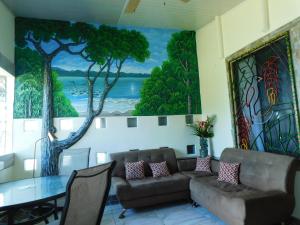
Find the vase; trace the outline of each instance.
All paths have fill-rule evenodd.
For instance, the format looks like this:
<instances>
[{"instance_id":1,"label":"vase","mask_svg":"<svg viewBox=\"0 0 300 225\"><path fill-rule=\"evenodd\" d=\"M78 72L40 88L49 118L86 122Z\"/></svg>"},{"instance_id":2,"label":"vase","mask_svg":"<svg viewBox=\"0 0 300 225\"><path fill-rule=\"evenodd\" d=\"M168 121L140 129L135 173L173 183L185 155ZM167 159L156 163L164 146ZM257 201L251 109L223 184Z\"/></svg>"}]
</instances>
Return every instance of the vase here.
<instances>
[{"instance_id":1,"label":"vase","mask_svg":"<svg viewBox=\"0 0 300 225\"><path fill-rule=\"evenodd\" d=\"M200 158L203 158L208 156L208 139L204 137L200 137L200 148L199 152L200 154Z\"/></svg>"}]
</instances>

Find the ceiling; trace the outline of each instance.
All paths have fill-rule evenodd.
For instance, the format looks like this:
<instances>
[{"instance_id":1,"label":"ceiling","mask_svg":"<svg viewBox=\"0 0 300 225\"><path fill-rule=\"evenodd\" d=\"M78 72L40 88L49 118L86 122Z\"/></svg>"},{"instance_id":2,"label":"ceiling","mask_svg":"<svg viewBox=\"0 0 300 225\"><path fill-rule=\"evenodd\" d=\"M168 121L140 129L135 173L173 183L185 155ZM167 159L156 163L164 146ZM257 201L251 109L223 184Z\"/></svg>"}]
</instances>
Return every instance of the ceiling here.
<instances>
[{"instance_id":1,"label":"ceiling","mask_svg":"<svg viewBox=\"0 0 300 225\"><path fill-rule=\"evenodd\" d=\"M245 0L191 0L186 3L180 0L142 0L134 13L130 14L124 13L128 0L2 0L13 12L17 16L37 18L61 20L67 20L87 22L94 22L111 25L125 25L164 28L169 28L195 30L200 28L214 19L215 16L220 15Z\"/></svg>"}]
</instances>

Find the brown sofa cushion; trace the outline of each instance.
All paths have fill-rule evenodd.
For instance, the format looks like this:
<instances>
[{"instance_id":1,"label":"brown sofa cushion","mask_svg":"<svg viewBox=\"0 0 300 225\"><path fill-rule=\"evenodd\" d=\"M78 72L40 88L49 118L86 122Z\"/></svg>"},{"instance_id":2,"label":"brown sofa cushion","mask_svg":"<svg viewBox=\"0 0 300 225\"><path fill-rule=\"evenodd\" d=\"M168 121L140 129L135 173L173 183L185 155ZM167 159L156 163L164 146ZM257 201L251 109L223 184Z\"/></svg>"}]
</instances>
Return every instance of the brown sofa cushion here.
<instances>
[{"instance_id":1,"label":"brown sofa cushion","mask_svg":"<svg viewBox=\"0 0 300 225\"><path fill-rule=\"evenodd\" d=\"M194 178L208 176L212 176L213 174L209 172L205 172L201 171L202 172L198 171L182 171L181 173L186 176L191 177L189 178Z\"/></svg>"},{"instance_id":2,"label":"brown sofa cushion","mask_svg":"<svg viewBox=\"0 0 300 225\"><path fill-rule=\"evenodd\" d=\"M188 157L184 157L182 158L178 158L177 161L179 171L194 171L196 167L196 158L194 157L192 158Z\"/></svg>"},{"instance_id":3,"label":"brown sofa cushion","mask_svg":"<svg viewBox=\"0 0 300 225\"><path fill-rule=\"evenodd\" d=\"M125 166L124 166L126 162L136 162L142 160L146 163L144 163L145 169L145 176L147 177L152 176L151 170L149 166L149 163L154 163L166 161L170 173L172 174L178 172L177 162L175 153L174 149L168 148L161 148L159 149L142 150L136 151L130 151L114 153L110 154L111 160L115 160L116 161L116 165L113 171L112 176L115 176L125 178Z\"/></svg>"},{"instance_id":4,"label":"brown sofa cushion","mask_svg":"<svg viewBox=\"0 0 300 225\"><path fill-rule=\"evenodd\" d=\"M290 178L295 176L295 172L292 168L296 166L296 160L292 157L283 155L267 153L267 152L248 151L237 149L232 149L228 148L223 151L221 157L220 161L231 162L237 162L241 163L240 170L240 182L245 185L261 190L265 191L269 191L276 190L286 192L292 192L293 184L293 179Z\"/></svg>"},{"instance_id":5,"label":"brown sofa cushion","mask_svg":"<svg viewBox=\"0 0 300 225\"><path fill-rule=\"evenodd\" d=\"M117 196L120 201L132 200L152 196L161 195L179 192L185 191L189 190L189 182L190 178L179 173L174 174L166 177L155 178L151 177L147 177L143 179L139 180L133 180L125 181L126 185L122 182L119 181L119 185L115 185Z\"/></svg>"},{"instance_id":6,"label":"brown sofa cushion","mask_svg":"<svg viewBox=\"0 0 300 225\"><path fill-rule=\"evenodd\" d=\"M279 221L290 213L294 205L291 197L286 193L279 191L262 191L246 186L242 184L236 185L218 181L216 176L212 176L210 177L205 177L192 179L190 183L190 187L192 199L198 202L213 212L226 222L230 224L271 224L269 223Z\"/></svg>"}]
</instances>

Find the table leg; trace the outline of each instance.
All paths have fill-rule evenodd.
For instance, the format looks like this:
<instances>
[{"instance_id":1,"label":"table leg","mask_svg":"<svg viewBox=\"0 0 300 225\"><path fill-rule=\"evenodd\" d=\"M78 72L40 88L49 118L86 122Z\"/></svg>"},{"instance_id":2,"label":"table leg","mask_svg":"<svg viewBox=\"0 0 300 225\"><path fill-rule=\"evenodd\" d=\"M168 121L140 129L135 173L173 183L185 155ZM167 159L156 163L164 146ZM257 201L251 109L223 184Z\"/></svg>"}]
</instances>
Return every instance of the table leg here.
<instances>
[{"instance_id":1,"label":"table leg","mask_svg":"<svg viewBox=\"0 0 300 225\"><path fill-rule=\"evenodd\" d=\"M54 219L57 220L58 218L58 210L57 199L55 199L54 202L54 208L55 206L54 213Z\"/></svg>"},{"instance_id":2,"label":"table leg","mask_svg":"<svg viewBox=\"0 0 300 225\"><path fill-rule=\"evenodd\" d=\"M8 210L7 214L8 212L8 225L14 225L14 213L15 215L14 209L9 209L11 210Z\"/></svg>"}]
</instances>

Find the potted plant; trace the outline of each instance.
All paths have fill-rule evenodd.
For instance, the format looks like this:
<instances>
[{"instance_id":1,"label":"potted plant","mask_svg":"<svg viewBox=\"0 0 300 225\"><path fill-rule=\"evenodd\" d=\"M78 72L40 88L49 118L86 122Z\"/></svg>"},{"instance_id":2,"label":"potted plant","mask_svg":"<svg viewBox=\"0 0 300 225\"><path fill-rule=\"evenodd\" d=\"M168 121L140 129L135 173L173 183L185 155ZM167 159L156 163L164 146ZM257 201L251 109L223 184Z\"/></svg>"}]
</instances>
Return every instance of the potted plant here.
<instances>
[{"instance_id":1,"label":"potted plant","mask_svg":"<svg viewBox=\"0 0 300 225\"><path fill-rule=\"evenodd\" d=\"M206 120L198 121L195 124L191 125L192 128L194 132L194 136L195 135L200 137L200 157L206 157L208 154L208 138L210 138L214 136L213 127L215 120L215 116L210 116L212 117L207 117L207 119Z\"/></svg>"}]
</instances>

